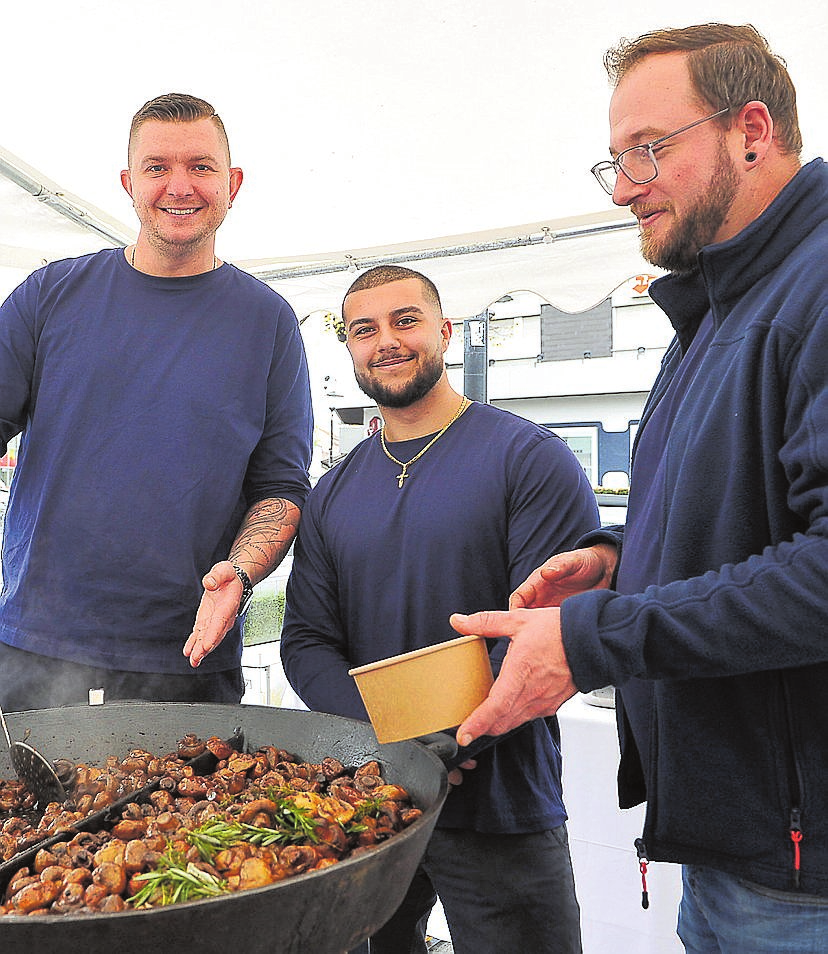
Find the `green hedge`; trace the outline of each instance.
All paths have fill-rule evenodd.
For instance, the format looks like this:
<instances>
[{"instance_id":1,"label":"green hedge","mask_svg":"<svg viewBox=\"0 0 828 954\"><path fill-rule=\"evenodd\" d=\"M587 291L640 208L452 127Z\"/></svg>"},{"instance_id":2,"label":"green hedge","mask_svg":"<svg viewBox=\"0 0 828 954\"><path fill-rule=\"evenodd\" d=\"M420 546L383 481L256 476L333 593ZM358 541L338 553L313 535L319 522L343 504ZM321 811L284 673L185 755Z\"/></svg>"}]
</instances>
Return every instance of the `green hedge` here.
<instances>
[{"instance_id":1,"label":"green hedge","mask_svg":"<svg viewBox=\"0 0 828 954\"><path fill-rule=\"evenodd\" d=\"M277 640L280 635L283 621L285 604L285 593L281 591L260 596L255 594L247 613L244 625L244 646L250 646Z\"/></svg>"}]
</instances>

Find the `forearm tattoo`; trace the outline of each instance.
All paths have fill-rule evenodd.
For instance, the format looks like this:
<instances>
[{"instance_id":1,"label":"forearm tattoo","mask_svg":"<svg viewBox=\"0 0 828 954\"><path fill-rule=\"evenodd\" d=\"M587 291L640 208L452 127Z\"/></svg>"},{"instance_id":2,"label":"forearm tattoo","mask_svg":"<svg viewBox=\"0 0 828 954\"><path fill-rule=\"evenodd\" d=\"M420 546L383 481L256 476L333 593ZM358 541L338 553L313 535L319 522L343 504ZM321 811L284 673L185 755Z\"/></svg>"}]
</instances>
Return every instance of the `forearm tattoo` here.
<instances>
[{"instance_id":1,"label":"forearm tattoo","mask_svg":"<svg viewBox=\"0 0 828 954\"><path fill-rule=\"evenodd\" d=\"M253 505L246 515L228 558L232 562L255 567L255 575L260 579L272 571L282 560L288 551L297 531L301 513L298 507L289 501L279 498L270 498Z\"/></svg>"}]
</instances>

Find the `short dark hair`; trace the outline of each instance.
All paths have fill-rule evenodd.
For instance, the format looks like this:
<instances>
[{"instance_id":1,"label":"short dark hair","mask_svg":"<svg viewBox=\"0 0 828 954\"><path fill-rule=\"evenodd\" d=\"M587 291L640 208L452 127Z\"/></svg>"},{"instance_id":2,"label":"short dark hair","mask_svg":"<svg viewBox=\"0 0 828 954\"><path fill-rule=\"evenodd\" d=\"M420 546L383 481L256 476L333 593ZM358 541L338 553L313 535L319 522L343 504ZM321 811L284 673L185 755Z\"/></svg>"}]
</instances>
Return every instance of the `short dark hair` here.
<instances>
[{"instance_id":1,"label":"short dark hair","mask_svg":"<svg viewBox=\"0 0 828 954\"><path fill-rule=\"evenodd\" d=\"M204 100L189 94L179 93L169 93L155 97L143 105L133 117L130 129L128 145L128 162L131 155L134 138L139 128L146 122L152 120L167 122L193 122L203 119L210 119L218 130L227 152L228 165L230 161L229 140L223 123L213 106Z\"/></svg>"},{"instance_id":2,"label":"short dark hair","mask_svg":"<svg viewBox=\"0 0 828 954\"><path fill-rule=\"evenodd\" d=\"M397 281L412 279L417 279L423 287L424 295L427 301L436 308L438 315L442 318L442 307L438 290L432 281L424 275L416 271L403 266L391 265L382 265L374 267L359 275L350 286L343 299L343 315L345 300L353 293L377 287Z\"/></svg>"},{"instance_id":3,"label":"short dark hair","mask_svg":"<svg viewBox=\"0 0 828 954\"><path fill-rule=\"evenodd\" d=\"M783 152L798 155L802 149L802 138L798 121L795 88L782 58L772 52L766 40L752 24L738 25L708 23L681 28L652 31L633 40L623 39L605 54L604 65L614 87L640 61L653 54L685 52L692 84L699 97L716 111L729 106L736 111L752 100L764 102L773 118L779 146ZM720 120L727 125L730 118L726 115Z\"/></svg>"}]
</instances>

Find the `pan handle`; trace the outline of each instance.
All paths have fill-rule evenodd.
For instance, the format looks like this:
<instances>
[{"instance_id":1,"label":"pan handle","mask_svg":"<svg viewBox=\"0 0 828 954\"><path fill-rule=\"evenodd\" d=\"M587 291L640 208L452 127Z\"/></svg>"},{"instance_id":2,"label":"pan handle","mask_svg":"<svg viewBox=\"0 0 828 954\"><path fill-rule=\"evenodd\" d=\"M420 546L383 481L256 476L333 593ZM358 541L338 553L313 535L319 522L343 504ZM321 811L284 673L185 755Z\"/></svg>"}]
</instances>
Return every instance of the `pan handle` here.
<instances>
[{"instance_id":1,"label":"pan handle","mask_svg":"<svg viewBox=\"0 0 828 954\"><path fill-rule=\"evenodd\" d=\"M470 745L463 747L459 746L454 735L447 732L437 732L418 737L414 740L424 745L440 759L448 771L475 757L480 753L496 743L501 742L523 729L523 724L500 736L481 736L473 741Z\"/></svg>"},{"instance_id":2,"label":"pan handle","mask_svg":"<svg viewBox=\"0 0 828 954\"><path fill-rule=\"evenodd\" d=\"M454 762L459 750L455 737L446 732L434 732L413 739L427 748L442 761L447 770L452 769L457 762Z\"/></svg>"}]
</instances>

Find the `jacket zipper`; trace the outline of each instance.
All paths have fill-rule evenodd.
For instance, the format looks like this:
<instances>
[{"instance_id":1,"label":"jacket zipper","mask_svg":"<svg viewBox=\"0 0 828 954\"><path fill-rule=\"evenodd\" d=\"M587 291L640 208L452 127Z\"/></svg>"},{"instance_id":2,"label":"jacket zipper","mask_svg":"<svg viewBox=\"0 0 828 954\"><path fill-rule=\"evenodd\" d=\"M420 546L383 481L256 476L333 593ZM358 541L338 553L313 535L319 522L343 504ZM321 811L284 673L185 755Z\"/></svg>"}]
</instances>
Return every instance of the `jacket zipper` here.
<instances>
[{"instance_id":1,"label":"jacket zipper","mask_svg":"<svg viewBox=\"0 0 828 954\"><path fill-rule=\"evenodd\" d=\"M803 794L803 783L801 769L796 756L794 729L791 716L790 695L787 682L782 673L781 680L785 724L787 729L788 753L791 804L789 819L789 836L793 847L792 870L792 885L794 889L799 890L801 882L801 844L804 838L801 822Z\"/></svg>"},{"instance_id":2,"label":"jacket zipper","mask_svg":"<svg viewBox=\"0 0 828 954\"><path fill-rule=\"evenodd\" d=\"M647 883L648 866L650 862L644 836L647 826L647 819L645 815L643 836L634 839L634 845L638 860L641 879L641 905L644 910L648 909L650 904ZM652 776L655 772L651 767L654 763L654 758L651 752L648 766L642 766L645 776L646 793L654 792L655 788ZM654 708L651 717L651 736L655 737L654 723L655 719ZM644 421L642 417L637 437L640 433ZM647 807L649 815L649 803Z\"/></svg>"},{"instance_id":3,"label":"jacket zipper","mask_svg":"<svg viewBox=\"0 0 828 954\"><path fill-rule=\"evenodd\" d=\"M803 835L800 823L800 817L801 813L799 808L796 807L791 809L790 820L790 836L793 843L794 852L793 871L793 884L794 888L799 889L800 885L801 852L800 845L803 839Z\"/></svg>"},{"instance_id":4,"label":"jacket zipper","mask_svg":"<svg viewBox=\"0 0 828 954\"><path fill-rule=\"evenodd\" d=\"M649 909L649 898L647 886L647 870L649 862L645 843L642 837L634 840L634 844L639 862L639 868L641 875L642 890L641 905L644 910Z\"/></svg>"}]
</instances>

